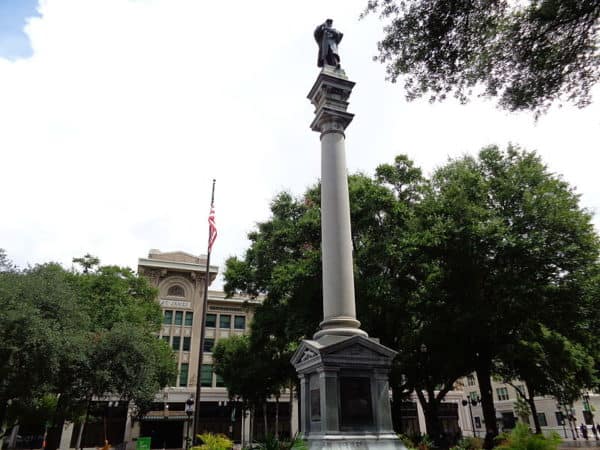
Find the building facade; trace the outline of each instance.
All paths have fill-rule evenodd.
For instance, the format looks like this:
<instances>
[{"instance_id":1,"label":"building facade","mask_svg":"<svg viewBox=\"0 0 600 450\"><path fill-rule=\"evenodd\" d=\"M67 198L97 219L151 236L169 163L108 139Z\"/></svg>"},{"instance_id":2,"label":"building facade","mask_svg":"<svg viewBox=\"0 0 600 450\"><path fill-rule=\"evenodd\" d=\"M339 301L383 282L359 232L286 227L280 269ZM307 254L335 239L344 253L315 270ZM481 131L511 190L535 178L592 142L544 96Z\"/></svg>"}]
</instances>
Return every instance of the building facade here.
<instances>
[{"instance_id":1,"label":"building facade","mask_svg":"<svg viewBox=\"0 0 600 450\"><path fill-rule=\"evenodd\" d=\"M546 396L534 397L538 417L543 433L557 432L564 440L582 439L580 430L581 424L585 424L588 430L588 439L595 440L592 426L595 422L594 412L600 409L600 394L592 392L584 393L581 398L572 405L559 405L555 398ZM508 431L515 427L517 422L524 419L533 428L534 421L532 416L519 418L519 407L517 402L519 398L518 390L527 393L525 383L518 381L507 383L492 379L492 391L496 413L496 419L499 431ZM467 422L466 426L463 430L465 435L485 436L485 423L480 401L481 396L478 383L475 374L471 374L459 380L458 387L464 391L464 397L469 400L469 404L464 406L466 413L473 418Z\"/></svg>"},{"instance_id":2,"label":"building facade","mask_svg":"<svg viewBox=\"0 0 600 450\"><path fill-rule=\"evenodd\" d=\"M97 399L93 403L92 414L105 418L100 422L89 422L82 434L80 425L64 423L57 448L64 450L77 448L78 441L84 449L95 450L103 445L104 435L112 446L124 450L134 450L138 437L151 437L151 448L170 449L185 449L186 438L193 435L191 415L186 413L186 403L190 398L195 400L196 384L199 375L201 383L201 396L199 408L200 431L225 434L236 442L247 442L250 435L250 421L247 416L242 419L242 412L235 401L231 401L222 381L213 371L212 350L217 340L248 333L254 310L261 301L240 296L227 299L223 292L209 290L205 324L201 323L205 282L211 285L218 273L218 266L210 266L208 281L206 275L206 257L193 255L181 251L169 252L151 250L147 257L138 259L138 274L147 278L158 291L157 301L161 306L163 321L157 338L162 339L171 347L177 360L178 374L175 385L166 388L156 395L150 412L138 419L133 408L114 398ZM293 435L297 429L297 404L291 408L289 391L283 392L277 404L272 398L267 405L268 432L274 432L275 415L278 415L279 431L282 437ZM260 419L254 421L252 433L255 439L265 435L262 411ZM198 374L201 326L206 327L201 370ZM9 443L9 448L27 448Z\"/></svg>"}]
</instances>

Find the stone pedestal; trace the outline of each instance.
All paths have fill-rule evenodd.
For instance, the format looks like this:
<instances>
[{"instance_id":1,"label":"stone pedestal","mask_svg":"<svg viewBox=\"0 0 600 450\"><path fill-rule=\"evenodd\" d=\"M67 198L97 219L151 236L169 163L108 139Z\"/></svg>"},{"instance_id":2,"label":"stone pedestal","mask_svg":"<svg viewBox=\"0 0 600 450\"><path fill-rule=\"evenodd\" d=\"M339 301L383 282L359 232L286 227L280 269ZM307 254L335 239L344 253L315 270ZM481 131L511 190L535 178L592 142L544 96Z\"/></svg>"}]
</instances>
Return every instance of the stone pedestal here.
<instances>
[{"instance_id":1,"label":"stone pedestal","mask_svg":"<svg viewBox=\"0 0 600 450\"><path fill-rule=\"evenodd\" d=\"M318 76L308 96L315 108L315 118L310 126L312 130L320 133L322 157L321 176L321 207L323 286L323 320L312 340L304 340L291 360L300 378L301 432L311 450L332 449L363 449L380 450L404 449L392 428L388 375L396 352L380 344L361 329L356 317L349 199L345 155L345 130L354 117L347 111L348 99L354 85L340 68L325 66Z\"/></svg>"},{"instance_id":2,"label":"stone pedestal","mask_svg":"<svg viewBox=\"0 0 600 450\"><path fill-rule=\"evenodd\" d=\"M388 375L395 352L373 340L360 335L354 336L330 336L317 340L304 340L292 360L300 379L301 425L302 435L311 450L334 449L404 449L392 428Z\"/></svg>"}]
</instances>

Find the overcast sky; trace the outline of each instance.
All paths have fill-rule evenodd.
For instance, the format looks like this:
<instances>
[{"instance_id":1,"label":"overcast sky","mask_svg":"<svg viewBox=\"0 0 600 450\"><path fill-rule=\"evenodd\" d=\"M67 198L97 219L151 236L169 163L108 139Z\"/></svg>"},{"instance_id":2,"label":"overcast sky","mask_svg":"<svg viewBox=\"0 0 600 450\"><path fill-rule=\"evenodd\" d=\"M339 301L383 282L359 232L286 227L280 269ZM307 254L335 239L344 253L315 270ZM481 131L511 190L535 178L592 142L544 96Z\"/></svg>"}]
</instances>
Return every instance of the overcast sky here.
<instances>
[{"instance_id":1,"label":"overcast sky","mask_svg":"<svg viewBox=\"0 0 600 450\"><path fill-rule=\"evenodd\" d=\"M350 100L355 119L347 131L347 159L350 171L372 174L377 165L392 161L395 155L405 152L428 173L452 157L476 153L482 146L512 142L539 152L552 170L561 174L582 193L582 204L594 211L600 210L600 91L595 91L595 103L583 111L569 106L555 108L535 122L531 114L510 114L497 109L494 101L475 101L463 107L453 101L432 105L425 101L406 103L402 86L385 81L384 67L372 60L383 25L375 16L358 20L367 0L240 1L214 2L191 0L43 0L0 0L0 177L2 184L0 245L19 266L54 260L70 266L71 259L89 252L100 257L103 263L136 267L137 258L146 256L150 248L205 253L211 180L216 177L216 217L219 233L213 252L213 262L221 266L229 255L242 255L248 244L246 236L255 223L269 218L269 201L283 189L299 195L320 176L320 137L308 129L314 112L306 96L317 75L317 48L311 33L328 16L345 35L339 49L346 74L357 83Z\"/></svg>"}]
</instances>

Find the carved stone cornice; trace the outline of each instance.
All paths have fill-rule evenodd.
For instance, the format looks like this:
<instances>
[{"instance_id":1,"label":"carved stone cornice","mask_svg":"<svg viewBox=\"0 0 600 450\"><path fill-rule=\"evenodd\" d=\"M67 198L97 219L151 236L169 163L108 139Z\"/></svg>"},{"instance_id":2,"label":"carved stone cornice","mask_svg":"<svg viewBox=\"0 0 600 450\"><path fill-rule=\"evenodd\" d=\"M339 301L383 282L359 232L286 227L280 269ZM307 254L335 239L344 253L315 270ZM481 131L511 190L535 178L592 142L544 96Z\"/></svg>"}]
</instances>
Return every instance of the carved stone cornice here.
<instances>
[{"instance_id":1,"label":"carved stone cornice","mask_svg":"<svg viewBox=\"0 0 600 450\"><path fill-rule=\"evenodd\" d=\"M321 135L334 132L343 134L345 129L351 122L354 116L352 113L347 112L348 104L348 99L355 83L347 79L344 71L325 66L319 75L307 97L315 107L315 117L310 127L313 131L321 133Z\"/></svg>"}]
</instances>

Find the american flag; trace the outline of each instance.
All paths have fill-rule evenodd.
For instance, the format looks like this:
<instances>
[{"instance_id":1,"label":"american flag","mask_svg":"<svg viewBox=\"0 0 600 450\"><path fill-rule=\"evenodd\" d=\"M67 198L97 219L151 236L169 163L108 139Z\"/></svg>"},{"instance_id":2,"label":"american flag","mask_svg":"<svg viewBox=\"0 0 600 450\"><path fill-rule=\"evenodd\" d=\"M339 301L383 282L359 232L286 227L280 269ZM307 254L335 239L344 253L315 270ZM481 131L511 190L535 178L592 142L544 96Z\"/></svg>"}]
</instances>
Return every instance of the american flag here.
<instances>
[{"instance_id":1,"label":"american flag","mask_svg":"<svg viewBox=\"0 0 600 450\"><path fill-rule=\"evenodd\" d=\"M208 252L210 253L212 249L214 243L217 237L217 230L215 220L215 216L214 205L211 205L210 213L208 218L209 228L209 233Z\"/></svg>"}]
</instances>

